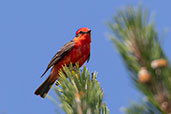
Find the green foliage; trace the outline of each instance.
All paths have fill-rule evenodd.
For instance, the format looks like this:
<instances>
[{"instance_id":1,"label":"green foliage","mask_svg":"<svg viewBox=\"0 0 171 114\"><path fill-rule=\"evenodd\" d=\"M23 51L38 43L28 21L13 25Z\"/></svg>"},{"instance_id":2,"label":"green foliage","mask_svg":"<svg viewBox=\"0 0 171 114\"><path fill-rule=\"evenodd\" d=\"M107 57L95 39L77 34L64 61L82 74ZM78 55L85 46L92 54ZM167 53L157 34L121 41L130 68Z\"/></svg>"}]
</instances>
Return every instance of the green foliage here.
<instances>
[{"instance_id":1,"label":"green foliage","mask_svg":"<svg viewBox=\"0 0 171 114\"><path fill-rule=\"evenodd\" d=\"M69 69L67 66L63 67L63 71L60 72L60 78L58 82L60 86L61 87L55 87L54 90L55 91L57 95L59 100L61 103L60 107L63 109L66 114L107 114L109 113L105 103L102 102L103 98L103 94L102 89L101 89L99 84L96 79L97 74L96 73L90 74L84 65L83 71L78 69L80 68L76 67L72 67L72 65L70 65Z\"/></svg>"},{"instance_id":2,"label":"green foliage","mask_svg":"<svg viewBox=\"0 0 171 114\"><path fill-rule=\"evenodd\" d=\"M160 111L164 111L166 113L170 113L171 111L171 99L170 101L171 95L171 69L168 64L167 59L162 50L157 33L152 22L149 21L147 10L143 10L141 6L135 7L128 6L123 10L118 11L118 12L114 18L114 22L110 22L106 24L114 34L110 35L109 36L109 37L117 49L121 56L130 74L130 76L133 82L137 89L141 91L147 98L149 103L154 107ZM162 60L167 63L161 67L159 65L154 67L151 63L158 62L154 60ZM140 78L141 74L146 76L147 78L147 74L149 78L145 83L139 80L143 78ZM140 109L142 108L136 107L134 106L135 109ZM144 74L141 73L142 68L144 70L143 72ZM153 110L152 106L150 109ZM162 104L167 104L165 105Z\"/></svg>"}]
</instances>

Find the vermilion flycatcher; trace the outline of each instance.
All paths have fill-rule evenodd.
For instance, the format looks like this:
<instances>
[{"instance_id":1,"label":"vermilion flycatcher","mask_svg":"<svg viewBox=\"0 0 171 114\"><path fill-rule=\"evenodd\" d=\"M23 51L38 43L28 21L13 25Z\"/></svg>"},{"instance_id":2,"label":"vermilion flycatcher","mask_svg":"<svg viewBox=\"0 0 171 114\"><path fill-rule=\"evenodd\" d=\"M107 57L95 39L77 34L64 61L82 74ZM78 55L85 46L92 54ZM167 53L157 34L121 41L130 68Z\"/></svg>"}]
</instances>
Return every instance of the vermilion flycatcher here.
<instances>
[{"instance_id":1,"label":"vermilion flycatcher","mask_svg":"<svg viewBox=\"0 0 171 114\"><path fill-rule=\"evenodd\" d=\"M36 95L40 95L43 99L44 98L55 81L59 78L59 74L58 74L60 69L61 69L63 65L68 65L71 63L73 64L78 63L80 68L83 65L86 60L89 61L90 55L90 50L91 34L91 30L87 28L84 27L77 30L74 38L63 46L55 55L51 60L48 65L44 73L43 73L41 77L51 68L51 71L47 79L36 89L35 93Z\"/></svg>"}]
</instances>

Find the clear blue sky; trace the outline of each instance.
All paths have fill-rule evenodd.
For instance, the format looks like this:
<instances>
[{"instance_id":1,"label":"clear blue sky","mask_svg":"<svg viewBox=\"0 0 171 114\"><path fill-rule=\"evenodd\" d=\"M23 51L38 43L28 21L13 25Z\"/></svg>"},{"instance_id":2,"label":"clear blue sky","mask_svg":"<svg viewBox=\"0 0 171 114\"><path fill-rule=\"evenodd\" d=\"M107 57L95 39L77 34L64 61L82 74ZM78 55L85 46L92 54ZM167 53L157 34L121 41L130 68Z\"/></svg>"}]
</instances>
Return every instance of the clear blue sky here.
<instances>
[{"instance_id":1,"label":"clear blue sky","mask_svg":"<svg viewBox=\"0 0 171 114\"><path fill-rule=\"evenodd\" d=\"M42 74L51 58L61 46L73 38L76 30L80 27L87 27L92 29L91 57L89 63L86 64L90 71L98 71L98 80L104 92L104 100L109 108L111 114L120 114L120 107L129 105L130 101L137 99L140 95L133 87L118 53L114 50L113 46L109 40L105 37L105 32L110 32L107 28L104 23L109 20L112 20L112 16L116 13L117 9L121 8L128 4L134 5L140 3L136 0L88 0L84 1L76 0L6 0L0 0L0 92L0 114L56 114L55 110L62 111L58 108L50 101L47 98L43 99L33 94L34 91L38 86L46 77L40 79L41 74ZM151 0L145 0L140 2L152 12L153 11L155 15L155 21L157 30L161 32L165 27L170 31L166 34L164 43L163 44L164 49L170 59L171 55L170 46L171 38L171 17L170 10L171 12L170 0L161 1ZM50 91L49 95L54 96L53 91Z\"/></svg>"}]
</instances>

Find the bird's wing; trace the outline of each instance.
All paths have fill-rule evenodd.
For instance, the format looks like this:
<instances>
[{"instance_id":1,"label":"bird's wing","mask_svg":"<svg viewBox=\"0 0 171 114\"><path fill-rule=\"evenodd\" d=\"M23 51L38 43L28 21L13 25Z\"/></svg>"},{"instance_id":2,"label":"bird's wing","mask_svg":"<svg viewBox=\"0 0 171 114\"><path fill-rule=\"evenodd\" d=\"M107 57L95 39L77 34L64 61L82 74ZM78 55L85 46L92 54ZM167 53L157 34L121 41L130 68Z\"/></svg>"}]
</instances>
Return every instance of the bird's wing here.
<instances>
[{"instance_id":1,"label":"bird's wing","mask_svg":"<svg viewBox=\"0 0 171 114\"><path fill-rule=\"evenodd\" d=\"M53 57L49 63L46 69L42 75L40 76L43 77L44 75L49 69L50 68L55 64L59 62L62 58L70 52L74 46L74 41L72 40L70 41L63 46Z\"/></svg>"}]
</instances>

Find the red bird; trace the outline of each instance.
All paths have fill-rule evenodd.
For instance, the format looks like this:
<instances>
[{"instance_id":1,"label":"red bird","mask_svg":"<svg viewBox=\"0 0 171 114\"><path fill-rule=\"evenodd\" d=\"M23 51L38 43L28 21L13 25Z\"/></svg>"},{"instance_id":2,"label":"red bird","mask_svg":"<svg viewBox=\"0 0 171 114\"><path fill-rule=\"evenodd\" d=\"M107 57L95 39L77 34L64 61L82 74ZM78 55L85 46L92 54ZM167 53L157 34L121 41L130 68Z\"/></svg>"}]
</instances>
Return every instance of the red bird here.
<instances>
[{"instance_id":1,"label":"red bird","mask_svg":"<svg viewBox=\"0 0 171 114\"><path fill-rule=\"evenodd\" d=\"M44 98L55 81L59 78L59 74L58 74L60 69L61 69L63 65L68 65L71 63L73 64L78 63L80 68L83 65L86 60L89 61L90 55L90 50L91 34L91 30L87 28L84 27L77 30L74 38L63 46L55 55L51 60L48 65L45 71L42 75L41 78L51 67L51 71L47 79L36 89L34 93L37 95L39 95L43 98Z\"/></svg>"}]
</instances>

